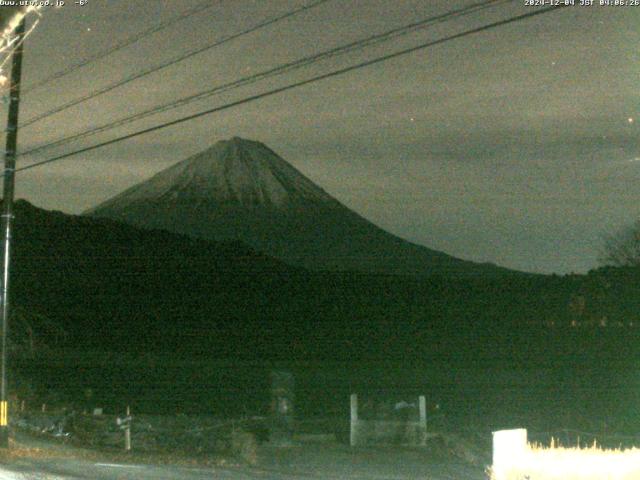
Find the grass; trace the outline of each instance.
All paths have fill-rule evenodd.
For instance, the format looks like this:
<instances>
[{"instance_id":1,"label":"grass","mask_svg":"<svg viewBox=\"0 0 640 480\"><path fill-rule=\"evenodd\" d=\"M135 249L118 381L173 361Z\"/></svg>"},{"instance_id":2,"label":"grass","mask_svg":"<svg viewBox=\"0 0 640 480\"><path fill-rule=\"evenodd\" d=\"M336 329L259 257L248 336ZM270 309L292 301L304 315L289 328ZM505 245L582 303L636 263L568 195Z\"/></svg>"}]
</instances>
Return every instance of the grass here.
<instances>
[{"instance_id":1,"label":"grass","mask_svg":"<svg viewBox=\"0 0 640 480\"><path fill-rule=\"evenodd\" d=\"M78 414L66 417L64 423L64 430L71 432L71 436L58 439L65 443L58 442L46 434L34 433L48 430L55 422L64 417L64 413L53 413L43 414L32 412L15 432L24 445L15 447L17 452L24 447L25 455L51 455L51 451L57 449L59 454L74 447L74 455L90 460L118 462L131 462L193 466L208 466L233 465L237 463L254 465L258 462L256 434L246 430L252 426L245 421L228 421L207 417L196 417L176 416L170 417L141 415L136 417L131 429L133 451L124 452L124 432L116 426L116 417L112 415L102 415L98 416ZM40 452L25 445L42 447ZM49 438L49 444L44 443L45 437Z\"/></svg>"},{"instance_id":2,"label":"grass","mask_svg":"<svg viewBox=\"0 0 640 480\"><path fill-rule=\"evenodd\" d=\"M137 451L125 451L107 447L97 448L85 448L72 442L68 443L62 443L36 435L21 433L18 438L10 438L10 449L0 449L0 463L11 463L21 459L41 460L46 459L77 459L91 462L166 465L171 465L189 467L204 467L239 466L244 462L250 463L251 459L243 459L235 452L228 452L231 454L201 454L184 452L168 451L143 452Z\"/></svg>"},{"instance_id":3,"label":"grass","mask_svg":"<svg viewBox=\"0 0 640 480\"><path fill-rule=\"evenodd\" d=\"M526 452L514 459L513 466L505 467L500 472L496 471L490 472L492 480L640 480L640 448L604 450L595 443L587 447L564 447L557 445L553 440L548 448L540 445L529 445Z\"/></svg>"}]
</instances>

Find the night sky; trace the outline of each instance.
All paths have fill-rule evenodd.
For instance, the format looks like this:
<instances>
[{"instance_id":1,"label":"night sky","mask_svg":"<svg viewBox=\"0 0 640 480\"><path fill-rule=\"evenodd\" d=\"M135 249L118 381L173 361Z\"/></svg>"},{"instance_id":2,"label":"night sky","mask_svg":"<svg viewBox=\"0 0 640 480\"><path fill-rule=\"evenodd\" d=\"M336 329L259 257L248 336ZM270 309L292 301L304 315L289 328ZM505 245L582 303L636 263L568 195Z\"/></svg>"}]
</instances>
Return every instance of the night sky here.
<instances>
[{"instance_id":1,"label":"night sky","mask_svg":"<svg viewBox=\"0 0 640 480\"><path fill-rule=\"evenodd\" d=\"M596 266L603 236L640 218L638 183L640 175L640 7L582 7L576 6L521 21L423 50L396 59L22 173L17 176L17 195L41 207L77 214L222 139L237 136L262 141L347 206L396 235L459 257L535 272L584 272ZM331 0L315 8L204 53L29 126L19 131L19 151L320 51L472 3L446 0ZM116 53L22 96L20 116L22 121L159 63L302 5L305 1L226 0ZM63 8L44 7L38 24L25 43L23 88L201 3L188 0L89 0L85 7L68 0ZM533 10L520 0L410 34L399 39L206 99L36 156L18 158L20 166L370 58Z\"/></svg>"}]
</instances>

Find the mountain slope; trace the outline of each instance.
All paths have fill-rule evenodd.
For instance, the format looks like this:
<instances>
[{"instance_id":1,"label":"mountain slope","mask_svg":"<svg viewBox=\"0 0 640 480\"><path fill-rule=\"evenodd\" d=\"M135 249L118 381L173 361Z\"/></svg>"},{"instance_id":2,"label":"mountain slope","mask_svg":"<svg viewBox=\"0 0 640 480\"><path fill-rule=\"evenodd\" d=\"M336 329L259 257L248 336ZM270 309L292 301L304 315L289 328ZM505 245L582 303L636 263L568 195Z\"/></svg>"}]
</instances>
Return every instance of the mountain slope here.
<instances>
[{"instance_id":1,"label":"mountain slope","mask_svg":"<svg viewBox=\"0 0 640 480\"><path fill-rule=\"evenodd\" d=\"M88 211L84 215L109 218L148 228L159 228L200 238L216 240L237 239L261 251L291 264L319 270L422 275L434 274L457 275L493 274L507 271L494 266L464 261L401 239L381 229L337 201L263 144L235 137L228 141L221 141L205 151L180 162Z\"/></svg>"},{"instance_id":2,"label":"mountain slope","mask_svg":"<svg viewBox=\"0 0 640 480\"><path fill-rule=\"evenodd\" d=\"M110 220L75 216L41 210L24 201L18 201L16 207L12 262L12 297L16 306L26 311L44 315L70 334L69 342L73 349L125 349L133 352L176 348L182 351L212 347L212 352L233 352L249 344L250 336L244 337L241 331L268 337L269 333L258 310L260 304L279 305L279 285L298 282L297 278L307 273L259 253L238 242L221 243L194 239L164 231L149 231Z\"/></svg>"},{"instance_id":3,"label":"mountain slope","mask_svg":"<svg viewBox=\"0 0 640 480\"><path fill-rule=\"evenodd\" d=\"M179 356L275 358L347 358L395 354L401 356L445 348L450 355L462 341L459 337L476 328L493 330L508 323L510 332L532 313L538 322L541 309L532 307L532 300L543 296L534 292L544 285L544 278L524 276L490 279L482 278L448 279L436 276L426 279L399 276L344 273L315 273L292 267L235 242L212 242L160 230L150 231L111 220L77 216L38 209L23 200L16 203L11 276L11 305L35 318L41 316L68 333L59 349L89 351L123 351L135 354L153 351L172 352ZM42 342L55 348L57 340L45 338ZM34 324L36 334L43 332Z\"/></svg>"}]
</instances>

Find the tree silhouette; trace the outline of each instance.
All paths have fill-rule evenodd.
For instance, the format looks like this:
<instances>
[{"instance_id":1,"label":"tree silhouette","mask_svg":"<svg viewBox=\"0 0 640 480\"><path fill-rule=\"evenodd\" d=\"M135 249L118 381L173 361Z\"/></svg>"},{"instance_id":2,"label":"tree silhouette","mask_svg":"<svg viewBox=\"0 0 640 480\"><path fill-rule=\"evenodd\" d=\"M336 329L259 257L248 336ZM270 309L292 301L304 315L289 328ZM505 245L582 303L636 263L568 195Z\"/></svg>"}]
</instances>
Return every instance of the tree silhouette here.
<instances>
[{"instance_id":1,"label":"tree silhouette","mask_svg":"<svg viewBox=\"0 0 640 480\"><path fill-rule=\"evenodd\" d=\"M640 266L640 219L631 225L623 228L614 234L605 237L603 253L600 260L603 265L622 267L635 267Z\"/></svg>"}]
</instances>

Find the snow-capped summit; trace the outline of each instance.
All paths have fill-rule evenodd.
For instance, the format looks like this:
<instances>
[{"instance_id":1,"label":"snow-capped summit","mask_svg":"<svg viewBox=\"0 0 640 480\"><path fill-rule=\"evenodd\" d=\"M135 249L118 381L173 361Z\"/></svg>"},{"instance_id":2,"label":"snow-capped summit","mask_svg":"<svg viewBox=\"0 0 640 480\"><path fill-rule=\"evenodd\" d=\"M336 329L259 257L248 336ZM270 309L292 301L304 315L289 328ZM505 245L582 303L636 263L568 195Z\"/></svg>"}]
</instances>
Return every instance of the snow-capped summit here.
<instances>
[{"instance_id":1,"label":"snow-capped summit","mask_svg":"<svg viewBox=\"0 0 640 480\"><path fill-rule=\"evenodd\" d=\"M234 137L230 140L221 141L206 150L184 160L162 171L143 183L137 185L90 211L86 214L107 210L112 206L118 209L136 204L141 201L166 202L182 202L230 204L247 207L265 206L286 208L290 204L302 201L335 202L333 198L266 146L259 142Z\"/></svg>"},{"instance_id":2,"label":"snow-capped summit","mask_svg":"<svg viewBox=\"0 0 640 480\"><path fill-rule=\"evenodd\" d=\"M471 263L403 240L381 229L340 203L262 143L234 137L230 140L218 142L208 149L178 163L88 211L86 215L105 217L148 228L159 228L200 238L215 240L239 240L260 251L293 264L313 269L403 274L438 274L495 273L496 267Z\"/></svg>"}]
</instances>

